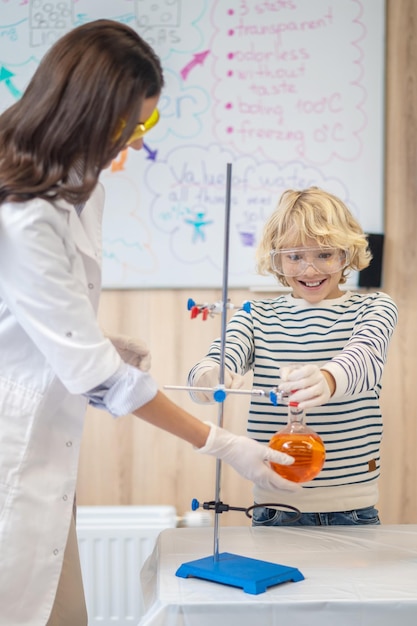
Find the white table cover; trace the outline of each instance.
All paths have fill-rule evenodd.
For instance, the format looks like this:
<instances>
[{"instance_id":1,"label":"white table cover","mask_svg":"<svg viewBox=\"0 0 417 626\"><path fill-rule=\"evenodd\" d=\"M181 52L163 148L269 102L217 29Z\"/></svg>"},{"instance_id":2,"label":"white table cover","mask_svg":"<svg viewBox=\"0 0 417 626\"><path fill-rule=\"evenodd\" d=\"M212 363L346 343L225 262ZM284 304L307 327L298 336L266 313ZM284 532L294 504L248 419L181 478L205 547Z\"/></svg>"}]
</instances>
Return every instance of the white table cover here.
<instances>
[{"instance_id":1,"label":"white table cover","mask_svg":"<svg viewBox=\"0 0 417 626\"><path fill-rule=\"evenodd\" d=\"M248 594L240 588L195 578L179 578L175 574L179 566L187 562L213 555L213 528L170 529L162 531L152 554L145 563L141 573L141 581L145 612L139 626L285 626L417 626L417 525L382 525L365 527L342 526L322 527L219 527L219 553L226 552L298 568L305 577L302 581L278 584L257 595Z\"/></svg>"}]
</instances>

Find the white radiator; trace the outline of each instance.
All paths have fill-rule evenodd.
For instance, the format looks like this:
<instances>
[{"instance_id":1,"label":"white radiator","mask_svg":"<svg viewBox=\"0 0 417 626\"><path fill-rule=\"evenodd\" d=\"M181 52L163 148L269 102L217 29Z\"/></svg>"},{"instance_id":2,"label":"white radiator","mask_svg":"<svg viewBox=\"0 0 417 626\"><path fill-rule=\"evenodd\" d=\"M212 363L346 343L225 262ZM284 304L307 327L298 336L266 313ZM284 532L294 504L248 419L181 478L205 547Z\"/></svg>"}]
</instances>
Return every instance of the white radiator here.
<instances>
[{"instance_id":1,"label":"white radiator","mask_svg":"<svg viewBox=\"0 0 417 626\"><path fill-rule=\"evenodd\" d=\"M89 626L97 625L104 626L137 626L142 612L142 604L140 586L140 570L146 558L150 555L158 535L163 529L175 527L177 522L176 511L173 506L77 506L77 532L84 586L89 617Z\"/></svg>"}]
</instances>

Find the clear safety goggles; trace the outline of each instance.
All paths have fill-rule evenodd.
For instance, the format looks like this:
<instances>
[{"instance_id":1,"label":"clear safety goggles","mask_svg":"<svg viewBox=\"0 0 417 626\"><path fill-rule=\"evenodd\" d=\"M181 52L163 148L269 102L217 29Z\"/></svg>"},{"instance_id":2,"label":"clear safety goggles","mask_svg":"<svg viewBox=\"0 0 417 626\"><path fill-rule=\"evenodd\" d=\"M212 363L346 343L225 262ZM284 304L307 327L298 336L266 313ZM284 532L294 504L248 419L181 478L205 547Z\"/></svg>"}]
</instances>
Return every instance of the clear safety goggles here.
<instances>
[{"instance_id":1,"label":"clear safety goggles","mask_svg":"<svg viewBox=\"0 0 417 626\"><path fill-rule=\"evenodd\" d=\"M319 274L334 274L344 269L349 263L349 251L328 247L316 247L314 248L298 248L275 250L271 251L271 263L274 270L281 275L291 277L295 277L303 275L309 266L313 267Z\"/></svg>"}]
</instances>

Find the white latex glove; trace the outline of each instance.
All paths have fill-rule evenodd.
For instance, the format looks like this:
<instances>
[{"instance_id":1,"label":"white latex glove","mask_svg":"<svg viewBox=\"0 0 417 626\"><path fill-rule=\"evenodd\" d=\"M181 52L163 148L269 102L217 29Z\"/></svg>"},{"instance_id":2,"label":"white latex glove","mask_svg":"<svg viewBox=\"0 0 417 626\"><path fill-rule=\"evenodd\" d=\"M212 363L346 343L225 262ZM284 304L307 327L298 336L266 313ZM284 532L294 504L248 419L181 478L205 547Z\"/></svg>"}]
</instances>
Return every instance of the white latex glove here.
<instances>
[{"instance_id":1,"label":"white latex glove","mask_svg":"<svg viewBox=\"0 0 417 626\"><path fill-rule=\"evenodd\" d=\"M148 348L140 339L122 335L106 335L108 339L110 339L123 361L143 371L147 371L150 369L151 361L151 356Z\"/></svg>"},{"instance_id":2,"label":"white latex glove","mask_svg":"<svg viewBox=\"0 0 417 626\"><path fill-rule=\"evenodd\" d=\"M212 359L206 359L200 362L198 370L193 377L192 386L198 387L215 388L219 386L220 365ZM238 374L233 372L226 367L224 375L224 384L226 389L238 389L244 386L245 380L244 376ZM196 401L204 403L213 403L214 401L212 391L194 391L190 393Z\"/></svg>"},{"instance_id":3,"label":"white latex glove","mask_svg":"<svg viewBox=\"0 0 417 626\"><path fill-rule=\"evenodd\" d=\"M290 401L299 403L299 408L304 410L308 408L320 406L327 403L331 396L331 391L325 376L318 366L311 364L308 364L297 367L281 367L281 377L283 381L279 386L279 390L285 392L290 393Z\"/></svg>"},{"instance_id":4,"label":"white latex glove","mask_svg":"<svg viewBox=\"0 0 417 626\"><path fill-rule=\"evenodd\" d=\"M301 490L301 486L280 476L269 465L269 461L284 465L291 465L294 461L293 457L278 451L245 436L234 435L228 431L210 423L206 422L212 427L204 447L196 449L200 453L212 455L231 465L240 475L256 484L260 488L267 490L284 490L295 492Z\"/></svg>"}]
</instances>

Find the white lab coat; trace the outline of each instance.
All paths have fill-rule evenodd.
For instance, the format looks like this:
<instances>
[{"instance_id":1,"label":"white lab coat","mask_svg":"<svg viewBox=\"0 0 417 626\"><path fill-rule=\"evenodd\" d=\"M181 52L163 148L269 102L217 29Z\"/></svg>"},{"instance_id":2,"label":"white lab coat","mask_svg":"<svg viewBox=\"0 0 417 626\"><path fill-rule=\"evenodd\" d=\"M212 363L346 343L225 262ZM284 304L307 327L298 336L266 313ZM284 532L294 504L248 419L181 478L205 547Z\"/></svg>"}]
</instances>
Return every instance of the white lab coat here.
<instances>
[{"instance_id":1,"label":"white lab coat","mask_svg":"<svg viewBox=\"0 0 417 626\"><path fill-rule=\"evenodd\" d=\"M104 338L97 325L96 316L101 280L101 226L104 192L99 184L79 218L73 207L62 201L53 204L37 199L21 204L0 204L0 626L45 626L53 603L60 574L72 511L86 401L82 395L114 374L120 365L120 357L109 341Z\"/></svg>"}]
</instances>

